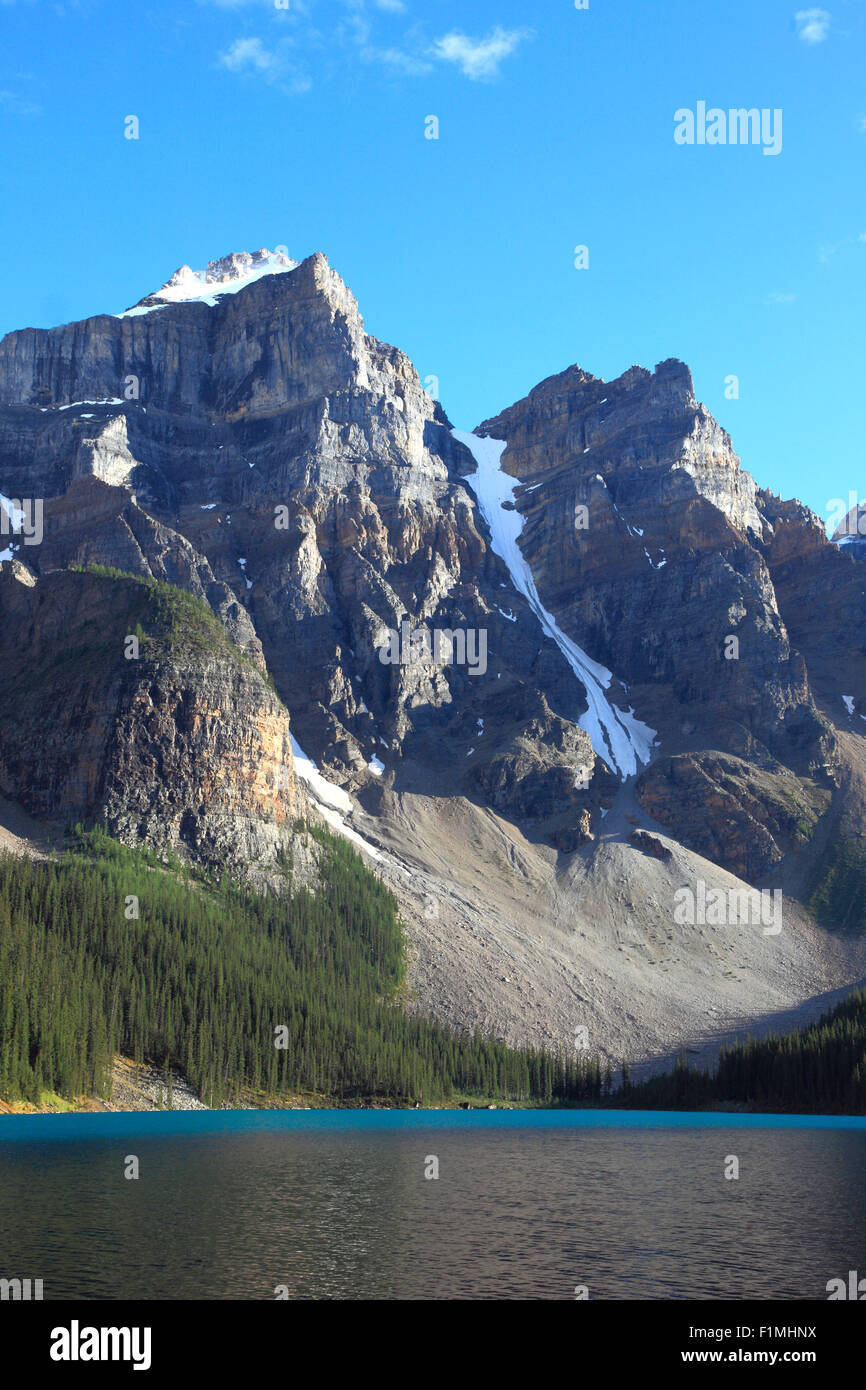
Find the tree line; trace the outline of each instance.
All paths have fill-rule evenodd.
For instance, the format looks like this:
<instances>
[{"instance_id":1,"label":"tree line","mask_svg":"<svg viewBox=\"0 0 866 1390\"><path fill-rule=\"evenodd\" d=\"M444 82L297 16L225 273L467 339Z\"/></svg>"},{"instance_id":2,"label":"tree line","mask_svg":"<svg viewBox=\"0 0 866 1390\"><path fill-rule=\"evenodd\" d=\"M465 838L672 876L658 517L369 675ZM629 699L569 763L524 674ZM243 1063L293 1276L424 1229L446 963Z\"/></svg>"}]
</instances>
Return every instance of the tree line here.
<instances>
[{"instance_id":1,"label":"tree line","mask_svg":"<svg viewBox=\"0 0 866 1390\"><path fill-rule=\"evenodd\" d=\"M678 1060L672 1072L652 1078L636 1086L627 1086L621 1096L628 1106L651 1109L698 1109L723 1104L738 1104L755 1111L866 1114L866 994L858 989L812 1024L788 1034L773 1034L760 1039L747 1039L722 1049L715 1072L690 1067L684 1055Z\"/></svg>"}]
</instances>

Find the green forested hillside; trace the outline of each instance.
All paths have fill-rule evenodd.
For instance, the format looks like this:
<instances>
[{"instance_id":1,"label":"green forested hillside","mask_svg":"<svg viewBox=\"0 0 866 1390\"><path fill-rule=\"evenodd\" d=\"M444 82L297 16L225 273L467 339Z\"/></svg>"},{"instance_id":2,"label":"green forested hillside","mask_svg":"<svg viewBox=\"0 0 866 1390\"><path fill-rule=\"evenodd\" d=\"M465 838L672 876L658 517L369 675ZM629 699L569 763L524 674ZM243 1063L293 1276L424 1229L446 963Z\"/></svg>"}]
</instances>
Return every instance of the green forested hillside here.
<instances>
[{"instance_id":1,"label":"green forested hillside","mask_svg":"<svg viewBox=\"0 0 866 1390\"><path fill-rule=\"evenodd\" d=\"M739 1043L722 1051L715 1075L695 1070L680 1062L671 1073L651 1079L627 1091L627 1104L640 1107L697 1109L706 1106L735 1103L756 1110L808 1113L866 1113L866 994L857 990L812 1025L792 1033Z\"/></svg>"},{"instance_id":2,"label":"green forested hillside","mask_svg":"<svg viewBox=\"0 0 866 1390\"><path fill-rule=\"evenodd\" d=\"M37 1102L43 1090L65 1096L108 1095L115 1052L186 1076L208 1105L233 1104L249 1089L275 1096L308 1092L337 1101L438 1104L462 1096L536 1104L598 1103L656 1109L692 1109L733 1104L756 1110L866 1113L866 995L856 992L809 1028L727 1048L714 1075L678 1064L672 1073L641 1083L613 1092L610 1070L580 1052L567 1059L451 1032L406 1012L404 944L394 898L345 842L316 828L322 851L322 885L315 894L299 888L289 898L266 897L123 847L99 831L77 832L77 849L59 862L37 862L0 854L0 1098ZM275 1047L275 1029L283 1026L287 1047Z\"/></svg>"},{"instance_id":3,"label":"green forested hillside","mask_svg":"<svg viewBox=\"0 0 866 1390\"><path fill-rule=\"evenodd\" d=\"M0 1096L36 1101L43 1088L64 1095L105 1094L114 1052L184 1073L208 1104L232 1103L244 1088L430 1104L459 1093L491 1098L549 1101L601 1096L604 1088L598 1062L561 1062L537 1052L512 1050L494 1041L455 1035L430 1022L409 1016L399 998L405 975L402 935L394 899L345 842L317 830L322 846L322 888L314 894L302 889L287 898L266 897L182 871L178 864L168 873L153 857L124 848L100 832L79 833L79 850L58 863L0 857ZM286 1048L275 1047L275 1029L286 1027ZM138 899L138 918L125 916Z\"/></svg>"}]
</instances>

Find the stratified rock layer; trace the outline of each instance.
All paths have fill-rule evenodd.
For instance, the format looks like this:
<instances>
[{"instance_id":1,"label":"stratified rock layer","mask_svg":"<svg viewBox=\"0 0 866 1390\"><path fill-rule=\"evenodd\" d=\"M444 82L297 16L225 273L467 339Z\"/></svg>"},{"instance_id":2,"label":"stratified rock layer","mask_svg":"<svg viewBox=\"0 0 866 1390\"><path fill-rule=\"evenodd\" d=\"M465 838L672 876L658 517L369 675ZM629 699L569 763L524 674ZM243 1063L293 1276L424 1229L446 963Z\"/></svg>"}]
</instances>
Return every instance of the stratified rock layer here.
<instances>
[{"instance_id":1,"label":"stratified rock layer","mask_svg":"<svg viewBox=\"0 0 866 1390\"><path fill-rule=\"evenodd\" d=\"M0 670L0 792L35 814L63 824L80 819L101 822L121 840L187 854L208 865L274 866L290 845L293 820L305 814L307 801L294 775L288 715L255 663L235 648L206 611L187 613L188 604L168 621L163 615L164 595L153 586L89 573L55 573L34 584L5 566L0 579ZM138 634L139 657L129 641Z\"/></svg>"}]
</instances>

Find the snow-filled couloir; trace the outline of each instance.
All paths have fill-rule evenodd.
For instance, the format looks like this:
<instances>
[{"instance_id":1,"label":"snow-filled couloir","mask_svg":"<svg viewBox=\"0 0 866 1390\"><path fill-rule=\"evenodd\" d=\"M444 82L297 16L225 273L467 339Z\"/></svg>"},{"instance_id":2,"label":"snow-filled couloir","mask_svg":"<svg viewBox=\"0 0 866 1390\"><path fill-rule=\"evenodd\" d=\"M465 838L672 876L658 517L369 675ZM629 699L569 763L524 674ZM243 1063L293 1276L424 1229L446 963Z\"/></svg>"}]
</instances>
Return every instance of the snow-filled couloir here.
<instances>
[{"instance_id":1,"label":"snow-filled couloir","mask_svg":"<svg viewBox=\"0 0 866 1390\"><path fill-rule=\"evenodd\" d=\"M657 732L634 717L633 707L626 712L614 707L605 694L613 678L609 670L591 658L565 634L541 602L530 567L518 545L524 519L519 510L503 507L504 502L513 502L514 491L520 481L501 470L501 458L507 443L454 429L452 435L470 450L477 464L477 473L469 480L476 490L481 511L490 529L493 549L506 564L514 586L528 601L547 635L555 642L585 689L589 707L577 722L589 735L597 754L612 764L623 780L650 761Z\"/></svg>"}]
</instances>

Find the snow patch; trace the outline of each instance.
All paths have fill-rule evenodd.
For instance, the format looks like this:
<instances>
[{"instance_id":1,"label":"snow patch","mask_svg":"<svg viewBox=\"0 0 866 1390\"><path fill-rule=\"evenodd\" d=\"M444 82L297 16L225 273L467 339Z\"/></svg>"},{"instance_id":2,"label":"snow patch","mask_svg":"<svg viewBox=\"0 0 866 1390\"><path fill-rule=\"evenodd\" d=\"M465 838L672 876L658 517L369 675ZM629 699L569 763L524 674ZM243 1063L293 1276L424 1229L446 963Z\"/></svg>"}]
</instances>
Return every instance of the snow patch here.
<instances>
[{"instance_id":1,"label":"snow patch","mask_svg":"<svg viewBox=\"0 0 866 1390\"><path fill-rule=\"evenodd\" d=\"M355 844L375 860L383 858L380 852L366 841L344 821L344 815L353 812L351 798L344 790L330 783L321 775L313 762L304 753L294 736L290 735L295 768L298 778L305 783L315 803L318 811L332 828Z\"/></svg>"},{"instance_id":2,"label":"snow patch","mask_svg":"<svg viewBox=\"0 0 866 1390\"><path fill-rule=\"evenodd\" d=\"M272 253L263 249L251 255L247 253L234 254L219 261L209 262L206 270L196 271L185 265L180 268L162 288L145 298L159 302L148 304L142 303L114 317L122 318L141 315L176 303L199 302L215 307L224 295L236 293L264 277L293 271L300 264L281 252Z\"/></svg>"},{"instance_id":3,"label":"snow patch","mask_svg":"<svg viewBox=\"0 0 866 1390\"><path fill-rule=\"evenodd\" d=\"M578 723L589 735L597 752L611 761L623 780L637 772L639 765L649 762L657 732L635 718L633 707L627 714L613 706L604 694L611 684L613 674L602 665L594 661L561 630L553 617L542 605L530 568L517 542L525 521L519 511L506 509L502 503L514 501L514 491L519 482L501 470L501 458L507 443L453 429L452 435L470 450L477 464L477 473L471 480L479 500L479 506L491 532L493 549L504 560L515 586L529 602L544 630L554 641L585 688L589 707Z\"/></svg>"},{"instance_id":4,"label":"snow patch","mask_svg":"<svg viewBox=\"0 0 866 1390\"><path fill-rule=\"evenodd\" d=\"M297 775L309 788L315 799L341 813L347 814L352 812L352 804L350 796L341 788L329 782L321 775L313 761L303 752L293 735L290 736Z\"/></svg>"},{"instance_id":5,"label":"snow patch","mask_svg":"<svg viewBox=\"0 0 866 1390\"><path fill-rule=\"evenodd\" d=\"M87 405L97 405L101 406L114 405L123 405L124 401L120 398L106 398L95 400L84 400L57 406L44 407L40 408L41 413L47 413L52 410L63 411ZM91 415L84 418L93 418Z\"/></svg>"}]
</instances>

